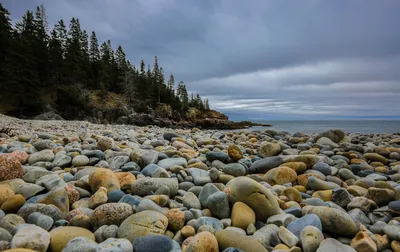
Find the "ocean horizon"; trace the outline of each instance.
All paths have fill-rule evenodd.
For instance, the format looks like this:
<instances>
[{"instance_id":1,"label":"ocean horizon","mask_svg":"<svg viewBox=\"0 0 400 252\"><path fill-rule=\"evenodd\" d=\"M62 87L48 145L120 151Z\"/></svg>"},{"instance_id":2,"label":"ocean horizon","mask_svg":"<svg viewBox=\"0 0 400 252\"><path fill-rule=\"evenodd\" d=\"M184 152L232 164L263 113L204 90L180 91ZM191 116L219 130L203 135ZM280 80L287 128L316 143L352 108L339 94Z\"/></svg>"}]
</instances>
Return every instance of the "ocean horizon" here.
<instances>
[{"instance_id":1,"label":"ocean horizon","mask_svg":"<svg viewBox=\"0 0 400 252\"><path fill-rule=\"evenodd\" d=\"M257 121L257 123L270 124L272 127L257 126L249 128L249 130L254 131L269 129L273 129L279 131L287 131L293 133L297 132L312 133L322 131L327 129L338 128L342 130L347 133L363 133L367 134L390 133L400 133L400 120L380 120L374 119L372 120L281 120L261 121Z\"/></svg>"}]
</instances>

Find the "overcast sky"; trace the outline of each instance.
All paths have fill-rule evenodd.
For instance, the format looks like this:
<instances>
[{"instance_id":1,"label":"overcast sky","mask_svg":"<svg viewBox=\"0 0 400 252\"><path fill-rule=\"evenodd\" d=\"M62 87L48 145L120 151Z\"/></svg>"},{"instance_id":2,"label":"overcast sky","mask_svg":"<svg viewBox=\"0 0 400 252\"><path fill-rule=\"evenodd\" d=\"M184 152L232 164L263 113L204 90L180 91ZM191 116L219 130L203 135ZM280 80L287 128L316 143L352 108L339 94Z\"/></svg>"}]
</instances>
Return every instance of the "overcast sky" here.
<instances>
[{"instance_id":1,"label":"overcast sky","mask_svg":"<svg viewBox=\"0 0 400 252\"><path fill-rule=\"evenodd\" d=\"M233 120L316 119L400 118L400 20L399 16L400 0L336 0L332 1L308 0L247 0L45 0L3 0L4 6L10 10L13 21L19 20L25 11L43 3L46 7L50 28L61 18L68 22L72 16L79 18L83 29L90 31L94 30L101 41L110 39L114 47L121 44L130 60L136 64L142 59L151 64L155 55L159 57L160 64L168 75L174 73L176 81L183 80L191 91L200 93L204 98L209 98L212 108L225 112Z\"/></svg>"}]
</instances>

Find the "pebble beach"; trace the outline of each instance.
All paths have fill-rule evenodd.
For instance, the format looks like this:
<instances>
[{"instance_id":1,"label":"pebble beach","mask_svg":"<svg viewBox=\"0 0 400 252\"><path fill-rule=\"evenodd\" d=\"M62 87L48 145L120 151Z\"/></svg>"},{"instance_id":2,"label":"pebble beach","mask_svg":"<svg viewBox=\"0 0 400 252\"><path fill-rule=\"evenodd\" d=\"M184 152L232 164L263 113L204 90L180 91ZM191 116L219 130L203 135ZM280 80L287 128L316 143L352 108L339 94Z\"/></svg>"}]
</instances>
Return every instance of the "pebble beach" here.
<instances>
[{"instance_id":1,"label":"pebble beach","mask_svg":"<svg viewBox=\"0 0 400 252\"><path fill-rule=\"evenodd\" d=\"M347 133L340 129L327 129L315 133L288 132L265 129L258 131L241 130L231 131L162 128L154 126L139 127L130 125L103 125L80 121L50 121L22 120L0 115L0 251L19 252L132 252L242 252L265 251L285 252L327 252L334 251L349 252L400 251L400 134L377 134Z\"/></svg>"}]
</instances>

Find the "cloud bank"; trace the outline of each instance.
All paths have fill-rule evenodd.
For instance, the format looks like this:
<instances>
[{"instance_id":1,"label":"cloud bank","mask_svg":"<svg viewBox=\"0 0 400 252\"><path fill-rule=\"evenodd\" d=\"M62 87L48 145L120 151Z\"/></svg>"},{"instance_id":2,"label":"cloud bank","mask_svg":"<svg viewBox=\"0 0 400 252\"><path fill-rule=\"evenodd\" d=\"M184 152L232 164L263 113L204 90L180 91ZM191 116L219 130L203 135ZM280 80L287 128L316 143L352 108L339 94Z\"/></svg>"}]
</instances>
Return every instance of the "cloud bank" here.
<instances>
[{"instance_id":1,"label":"cloud bank","mask_svg":"<svg viewBox=\"0 0 400 252\"><path fill-rule=\"evenodd\" d=\"M174 73L175 79L185 81L190 90L210 99L211 106L226 113L233 119L263 120L282 119L340 119L363 118L400 118L400 33L398 29L400 22L397 11L400 7L400 2L395 0L380 1L366 0L306 1L228 0L189 0L185 1L171 0L94 0L3 0L4 4L11 12L13 21L18 20L26 10L43 3L47 9L50 28L60 19L68 20L73 16L79 18L83 28L89 31L95 30L100 40L111 39L115 47L121 44L132 62L137 63L142 59L151 64L153 57L157 55L166 73Z\"/></svg>"}]
</instances>

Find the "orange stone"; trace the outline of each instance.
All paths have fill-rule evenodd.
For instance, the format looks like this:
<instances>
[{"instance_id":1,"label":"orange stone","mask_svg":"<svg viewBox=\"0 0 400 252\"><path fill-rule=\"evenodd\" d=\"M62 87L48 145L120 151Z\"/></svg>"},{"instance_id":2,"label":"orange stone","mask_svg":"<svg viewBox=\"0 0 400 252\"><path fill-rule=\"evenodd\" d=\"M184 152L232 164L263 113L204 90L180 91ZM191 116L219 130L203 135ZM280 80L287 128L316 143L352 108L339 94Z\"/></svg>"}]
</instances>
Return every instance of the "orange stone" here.
<instances>
[{"instance_id":1,"label":"orange stone","mask_svg":"<svg viewBox=\"0 0 400 252\"><path fill-rule=\"evenodd\" d=\"M0 181L9 180L17 178L22 178L24 174L21 164L17 158L9 154L2 154L4 155L0 155Z\"/></svg>"}]
</instances>

